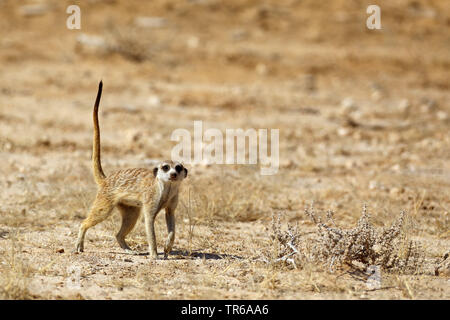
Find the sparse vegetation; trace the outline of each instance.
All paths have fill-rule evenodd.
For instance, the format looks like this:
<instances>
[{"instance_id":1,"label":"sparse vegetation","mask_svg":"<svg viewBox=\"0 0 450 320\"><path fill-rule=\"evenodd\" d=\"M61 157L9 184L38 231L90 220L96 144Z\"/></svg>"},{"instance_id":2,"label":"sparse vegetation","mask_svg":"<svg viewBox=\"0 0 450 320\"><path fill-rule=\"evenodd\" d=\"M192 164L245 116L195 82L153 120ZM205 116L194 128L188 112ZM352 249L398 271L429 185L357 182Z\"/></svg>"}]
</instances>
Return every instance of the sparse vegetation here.
<instances>
[{"instance_id":1,"label":"sparse vegetation","mask_svg":"<svg viewBox=\"0 0 450 320\"><path fill-rule=\"evenodd\" d=\"M65 26L66 1L42 0L43 11L36 16L24 15L21 1L2 0L0 8L0 136L0 299L450 299L449 168L450 135L449 44L446 17L447 1L429 0L405 1L394 0L382 4L382 31L364 30L365 3L360 1L268 0L263 2L243 0L211 1L138 0L86 1L82 7L82 30L68 30ZM155 159L169 159L175 142L170 140L174 129L185 128L193 133L193 121L202 120L205 128L279 129L280 168L275 176L260 176L259 165L221 165L187 164L190 173L181 191L176 217L176 241L168 260L151 261L144 255L124 255L114 239L120 224L120 214L88 231L84 254L73 254L78 227L91 205L96 189L91 173L92 109L99 79L104 82L104 98L100 114L102 126L102 162L105 173L128 167L150 167ZM148 250L142 218L128 239L133 250ZM155 225L160 253L167 230L163 213L159 214ZM372 270L380 272L380 281L369 287ZM68 286L67 277L80 275L73 281L81 286ZM360 209L364 201L370 209Z\"/></svg>"},{"instance_id":2,"label":"sparse vegetation","mask_svg":"<svg viewBox=\"0 0 450 320\"><path fill-rule=\"evenodd\" d=\"M332 211L327 211L327 219L333 226L328 225L316 214L313 204L305 210L305 215L309 217L316 226L317 230L306 235L301 235L297 227L287 226L286 231L281 227L280 214L274 214L272 218L271 238L274 249L274 254L266 256L265 261L270 262L283 262L294 267L301 266L307 262L320 264L331 272L344 265L365 270L372 266L376 266L386 271L404 274L414 274L420 272L423 266L425 253L420 248L418 243L410 239L410 235L406 228L406 213L402 211L396 221L389 227L377 228L372 225L366 205L363 209L362 213L355 227L351 229L343 229L337 226L334 220Z\"/></svg>"}]
</instances>

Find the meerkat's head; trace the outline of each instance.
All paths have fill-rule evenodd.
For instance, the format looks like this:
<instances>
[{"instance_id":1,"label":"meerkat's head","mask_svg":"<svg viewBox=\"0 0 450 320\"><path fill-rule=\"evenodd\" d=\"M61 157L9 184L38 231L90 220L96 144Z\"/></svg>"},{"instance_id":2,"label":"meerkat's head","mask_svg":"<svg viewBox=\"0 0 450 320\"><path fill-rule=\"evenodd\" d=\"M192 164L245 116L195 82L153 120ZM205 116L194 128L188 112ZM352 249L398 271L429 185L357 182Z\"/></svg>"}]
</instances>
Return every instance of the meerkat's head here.
<instances>
[{"instance_id":1,"label":"meerkat's head","mask_svg":"<svg viewBox=\"0 0 450 320\"><path fill-rule=\"evenodd\" d=\"M176 182L180 182L187 177L188 171L181 163L169 160L161 162L158 166L153 169L153 173L156 178L164 182L170 182L174 183Z\"/></svg>"}]
</instances>

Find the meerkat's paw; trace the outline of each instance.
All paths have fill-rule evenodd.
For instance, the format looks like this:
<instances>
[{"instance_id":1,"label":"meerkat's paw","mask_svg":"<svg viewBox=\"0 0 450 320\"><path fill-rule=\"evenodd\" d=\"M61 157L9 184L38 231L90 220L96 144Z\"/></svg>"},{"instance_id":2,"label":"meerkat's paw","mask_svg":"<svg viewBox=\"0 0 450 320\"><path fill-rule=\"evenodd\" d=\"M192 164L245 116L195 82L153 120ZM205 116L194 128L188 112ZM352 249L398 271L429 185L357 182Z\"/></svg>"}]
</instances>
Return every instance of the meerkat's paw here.
<instances>
[{"instance_id":1,"label":"meerkat's paw","mask_svg":"<svg viewBox=\"0 0 450 320\"><path fill-rule=\"evenodd\" d=\"M165 248L163 258L164 256L165 261L168 257L168 255L169 255L171 250L169 250Z\"/></svg>"},{"instance_id":2,"label":"meerkat's paw","mask_svg":"<svg viewBox=\"0 0 450 320\"><path fill-rule=\"evenodd\" d=\"M158 260L158 255L156 254L151 254L150 252L149 256L151 260Z\"/></svg>"}]
</instances>

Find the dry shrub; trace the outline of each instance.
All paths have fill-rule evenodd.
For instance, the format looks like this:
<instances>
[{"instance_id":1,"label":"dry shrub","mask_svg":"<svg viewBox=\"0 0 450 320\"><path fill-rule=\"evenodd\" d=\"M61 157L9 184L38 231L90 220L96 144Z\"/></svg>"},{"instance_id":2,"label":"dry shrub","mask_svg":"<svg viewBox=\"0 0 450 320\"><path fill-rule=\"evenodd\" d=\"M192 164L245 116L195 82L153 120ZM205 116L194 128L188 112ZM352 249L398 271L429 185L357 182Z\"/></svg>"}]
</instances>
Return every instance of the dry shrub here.
<instances>
[{"instance_id":1,"label":"dry shrub","mask_svg":"<svg viewBox=\"0 0 450 320\"><path fill-rule=\"evenodd\" d=\"M334 226L326 225L316 214L312 204L311 207L305 209L305 214L316 224L317 230L311 234L300 234L297 227L288 226L286 231L281 228L280 213L274 215L272 219L272 231L271 236L273 252L266 261L283 262L295 267L303 265L307 262L316 263L332 271L345 265L352 267L367 269L372 266L378 266L385 271L407 274L418 272L424 260L424 255L418 243L409 239L406 231L406 215L404 211L390 227L377 228L370 223L370 216L365 205L356 226L351 229L342 229L335 225L332 211L328 211L327 218Z\"/></svg>"},{"instance_id":2,"label":"dry shrub","mask_svg":"<svg viewBox=\"0 0 450 320\"><path fill-rule=\"evenodd\" d=\"M117 53L121 55L127 59L136 62L141 62L150 58L151 57L150 50L150 45L148 41L142 41L147 38L144 38L139 36L135 30L127 30L121 33L118 28L110 28L113 40L111 40L108 48L111 53Z\"/></svg>"},{"instance_id":3,"label":"dry shrub","mask_svg":"<svg viewBox=\"0 0 450 320\"><path fill-rule=\"evenodd\" d=\"M305 209L305 213L315 222L318 228L318 236L316 241L312 245L312 252L314 260L323 261L331 268L345 264L349 265L362 264L366 269L370 266L379 266L384 270L388 270L403 273L411 273L416 272L423 259L419 246L415 241L409 240L405 228L406 214L403 210L396 221L394 221L390 227L380 228L375 228L370 221L370 216L365 205L363 208L361 216L356 226L351 229L341 229L334 224L331 211L328 212L328 218L335 226L331 227L323 223L315 217L314 209L312 205L310 209Z\"/></svg>"},{"instance_id":4,"label":"dry shrub","mask_svg":"<svg viewBox=\"0 0 450 320\"><path fill-rule=\"evenodd\" d=\"M157 54L163 52L167 55L169 55L170 47L173 41L175 31L170 28L153 28L149 30L130 25L118 27L110 21L106 26L107 31L106 36L106 51L110 53L116 53L133 62L141 62L155 58Z\"/></svg>"},{"instance_id":5,"label":"dry shrub","mask_svg":"<svg viewBox=\"0 0 450 320\"><path fill-rule=\"evenodd\" d=\"M77 39L75 50L84 54L103 55L118 54L130 61L139 63L148 60L152 60L157 58L159 52L164 52L164 56L170 55L169 49L173 42L172 39L176 33L171 28L143 29L132 25L118 26L110 20L105 27L105 33L102 35L94 35L80 34Z\"/></svg>"}]
</instances>

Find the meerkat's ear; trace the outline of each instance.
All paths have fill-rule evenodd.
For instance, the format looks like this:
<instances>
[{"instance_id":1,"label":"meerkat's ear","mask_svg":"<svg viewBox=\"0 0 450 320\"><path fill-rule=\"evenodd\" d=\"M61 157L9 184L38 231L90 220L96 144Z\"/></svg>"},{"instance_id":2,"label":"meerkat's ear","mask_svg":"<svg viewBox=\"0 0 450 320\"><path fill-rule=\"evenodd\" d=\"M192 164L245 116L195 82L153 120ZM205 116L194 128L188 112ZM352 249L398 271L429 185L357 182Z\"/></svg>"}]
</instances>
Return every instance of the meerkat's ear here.
<instances>
[{"instance_id":1,"label":"meerkat's ear","mask_svg":"<svg viewBox=\"0 0 450 320\"><path fill-rule=\"evenodd\" d=\"M185 168L184 167L185 177L186 178L188 174L188 170Z\"/></svg>"},{"instance_id":2,"label":"meerkat's ear","mask_svg":"<svg viewBox=\"0 0 450 320\"><path fill-rule=\"evenodd\" d=\"M155 177L157 176L158 168L159 167L155 167L153 170L153 173Z\"/></svg>"}]
</instances>

